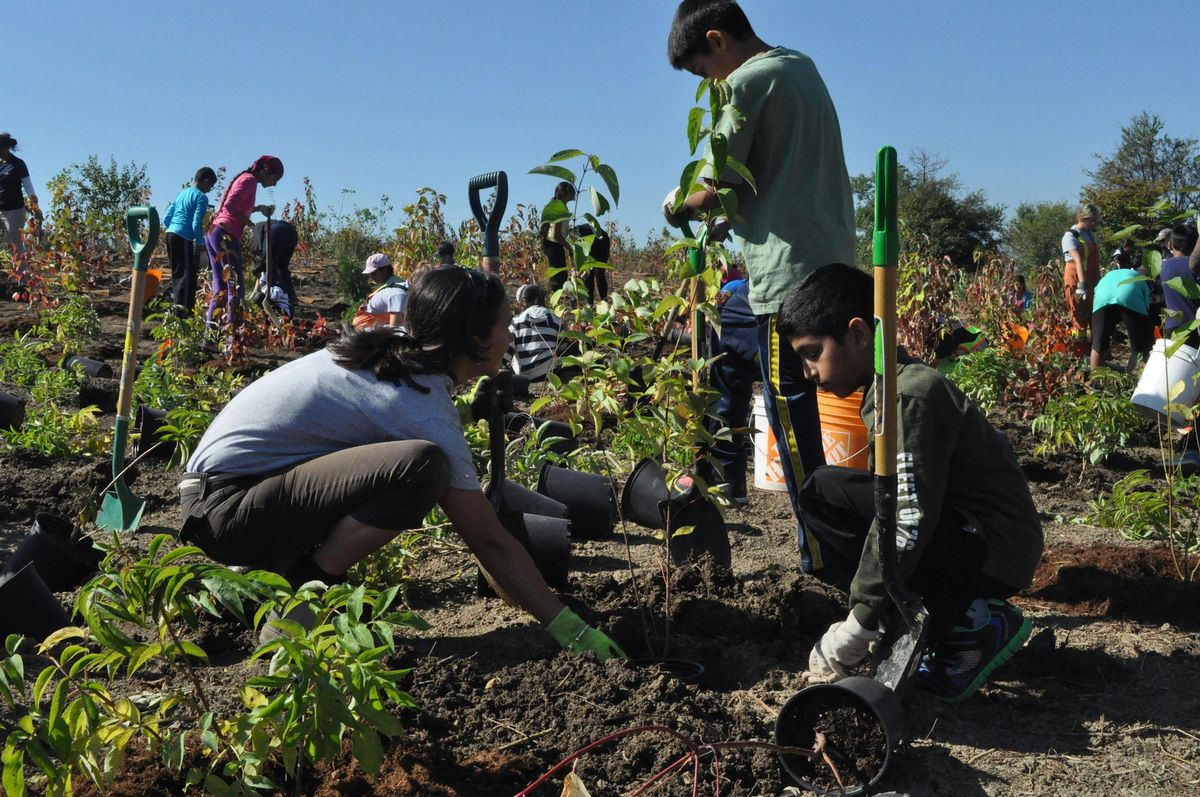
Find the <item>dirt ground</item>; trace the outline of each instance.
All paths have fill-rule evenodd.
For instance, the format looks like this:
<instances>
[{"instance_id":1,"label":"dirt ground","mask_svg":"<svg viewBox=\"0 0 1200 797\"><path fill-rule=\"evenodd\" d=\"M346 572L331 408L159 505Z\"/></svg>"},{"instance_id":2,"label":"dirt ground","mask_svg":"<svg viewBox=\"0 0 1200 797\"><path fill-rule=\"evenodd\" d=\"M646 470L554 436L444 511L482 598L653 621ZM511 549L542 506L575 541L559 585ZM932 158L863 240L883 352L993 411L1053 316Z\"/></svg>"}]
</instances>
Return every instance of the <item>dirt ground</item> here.
<instances>
[{"instance_id":1,"label":"dirt ground","mask_svg":"<svg viewBox=\"0 0 1200 797\"><path fill-rule=\"evenodd\" d=\"M305 793L325 795L513 795L570 753L613 732L649 724L675 729L700 744L747 740L771 741L778 709L804 684L800 676L815 638L841 614L844 597L799 572L790 504L784 494L752 490L749 507L726 513L733 553L731 570L706 561L675 572L668 598L660 575L661 547L649 531L628 523L603 540L574 540L567 602L613 635L634 657L648 653L647 626L660 642L665 633L664 606L669 600L670 655L702 664L700 677L688 682L660 669L567 655L525 615L494 598L477 597L474 561L460 545L427 550L404 595L432 629L406 637L395 665L413 668L407 687L421 708L401 713L409 734L389 748L383 771L374 783L366 779L349 758L322 767L305 782ZM1071 457L1036 458L1027 422L1009 419L998 424L1016 447L1044 521L1048 548L1034 585L1016 600L1036 624L1030 643L974 697L953 708L916 693L907 694L905 735L877 789L917 795L1192 795L1200 790L1200 589L1168 578L1163 551L1078 522L1089 501L1131 469L1154 466L1154 451L1136 448L1082 474ZM12 451L0 455L0 560L8 555L38 509L67 516L90 515L107 479L107 459L53 458ZM581 757L574 769L594 796L630 793L686 750L665 733L645 732L607 744ZM788 785L772 752L737 749L720 754L720 795L780 795ZM134 549L179 526L172 473L152 461L138 467L131 486L150 501L139 529L127 539ZM213 660L205 681L228 692L247 675L253 639L231 623L207 633L203 643ZM133 756L113 795L174 795L182 788L154 761ZM100 303L105 331L89 352L118 363L125 303L115 286ZM329 267L296 269L299 293L318 297L306 310L332 310ZM9 330L23 325L19 306L0 302L0 325ZM692 794L690 771L657 789L656 794ZM700 794L716 794L712 757L702 761ZM564 770L533 794L559 795ZM287 356L262 351L258 365L269 367Z\"/></svg>"}]
</instances>

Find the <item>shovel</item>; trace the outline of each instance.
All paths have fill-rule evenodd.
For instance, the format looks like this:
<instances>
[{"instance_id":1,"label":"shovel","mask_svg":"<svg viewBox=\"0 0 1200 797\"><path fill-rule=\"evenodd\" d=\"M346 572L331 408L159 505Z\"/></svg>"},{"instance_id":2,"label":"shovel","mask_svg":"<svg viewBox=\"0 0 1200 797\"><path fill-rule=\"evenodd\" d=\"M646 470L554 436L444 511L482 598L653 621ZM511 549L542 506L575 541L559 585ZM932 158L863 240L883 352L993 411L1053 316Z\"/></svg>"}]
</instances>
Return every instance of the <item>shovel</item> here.
<instances>
[{"instance_id":1,"label":"shovel","mask_svg":"<svg viewBox=\"0 0 1200 797\"><path fill-rule=\"evenodd\" d=\"M508 195L507 175L503 170L479 175L469 180L469 201L474 216L480 226L483 236L483 249L480 265L482 270L499 276L500 267L499 246L499 230L506 207ZM485 213L480 197L480 190L496 188L494 204L489 215Z\"/></svg>"},{"instance_id":2,"label":"shovel","mask_svg":"<svg viewBox=\"0 0 1200 797\"><path fill-rule=\"evenodd\" d=\"M873 241L875 340L875 411L874 426L875 446L874 469L875 509L881 571L886 590L897 608L905 626L877 667L875 679L895 693L913 673L925 646L928 615L919 595L907 586L899 570L896 535L897 450L896 396L897 347L896 338L896 296L899 231L897 221L897 160L895 148L886 145L877 152L875 212Z\"/></svg>"},{"instance_id":3,"label":"shovel","mask_svg":"<svg viewBox=\"0 0 1200 797\"><path fill-rule=\"evenodd\" d=\"M271 301L272 277L271 248L270 244L272 228L271 212L267 212L266 217L263 244L264 278L264 298L261 303L270 323L277 329L281 327L281 320ZM292 313L296 312L293 307Z\"/></svg>"},{"instance_id":4,"label":"shovel","mask_svg":"<svg viewBox=\"0 0 1200 797\"><path fill-rule=\"evenodd\" d=\"M131 531L137 528L146 504L145 500L133 494L124 480L126 447L136 369L136 347L140 336L144 295L143 291L148 263L159 238L160 226L157 210L152 207L139 206L128 209L126 217L127 231L134 258L134 269L132 274L130 305L125 337L117 412L114 429L112 459L113 480L106 492L96 519L97 525L102 529L117 531ZM148 222L148 235L145 243L139 239L139 219Z\"/></svg>"}]
</instances>

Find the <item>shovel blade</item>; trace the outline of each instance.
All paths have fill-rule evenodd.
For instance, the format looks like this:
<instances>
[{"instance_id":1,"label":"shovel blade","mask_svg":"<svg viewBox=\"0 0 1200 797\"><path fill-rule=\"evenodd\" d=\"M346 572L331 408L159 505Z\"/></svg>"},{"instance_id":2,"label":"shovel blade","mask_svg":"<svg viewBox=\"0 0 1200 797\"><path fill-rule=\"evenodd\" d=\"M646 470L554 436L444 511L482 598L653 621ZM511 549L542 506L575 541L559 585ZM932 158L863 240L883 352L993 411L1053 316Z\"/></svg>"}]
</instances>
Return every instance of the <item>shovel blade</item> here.
<instances>
[{"instance_id":1,"label":"shovel blade","mask_svg":"<svg viewBox=\"0 0 1200 797\"><path fill-rule=\"evenodd\" d=\"M913 616L904 618L908 628L896 638L886 656L878 664L874 678L878 682L895 692L906 682L916 669L926 645L928 612L920 605Z\"/></svg>"},{"instance_id":2,"label":"shovel blade","mask_svg":"<svg viewBox=\"0 0 1200 797\"><path fill-rule=\"evenodd\" d=\"M131 531L136 529L146 506L146 501L132 493L123 481L118 481L105 495L96 519L97 526L102 529L123 532Z\"/></svg>"}]
</instances>

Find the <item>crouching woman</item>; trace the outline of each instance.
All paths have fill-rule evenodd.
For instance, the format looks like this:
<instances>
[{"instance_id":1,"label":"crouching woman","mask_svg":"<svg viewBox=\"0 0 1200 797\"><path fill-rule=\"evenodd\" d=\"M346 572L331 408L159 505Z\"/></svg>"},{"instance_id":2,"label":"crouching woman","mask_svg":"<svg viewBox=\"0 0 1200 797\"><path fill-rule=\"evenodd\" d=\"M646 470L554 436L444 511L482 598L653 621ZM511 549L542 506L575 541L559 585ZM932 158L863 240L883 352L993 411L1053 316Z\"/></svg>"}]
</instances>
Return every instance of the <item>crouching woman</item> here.
<instances>
[{"instance_id":1,"label":"crouching woman","mask_svg":"<svg viewBox=\"0 0 1200 797\"><path fill-rule=\"evenodd\" d=\"M562 645L573 651L593 651L603 659L624 655L612 640L566 609L545 583L525 549L503 528L480 486L451 393L455 385L483 376L495 376L508 345L511 310L500 280L473 269L428 270L413 284L408 307L408 331L387 327L348 332L327 348L292 362L253 382L227 405L202 437L179 485L184 522L179 536L222 563L275 570L297 585L313 579L335 584L356 563L407 529L417 528L432 506L439 503L502 597L535 616Z\"/></svg>"}]
</instances>

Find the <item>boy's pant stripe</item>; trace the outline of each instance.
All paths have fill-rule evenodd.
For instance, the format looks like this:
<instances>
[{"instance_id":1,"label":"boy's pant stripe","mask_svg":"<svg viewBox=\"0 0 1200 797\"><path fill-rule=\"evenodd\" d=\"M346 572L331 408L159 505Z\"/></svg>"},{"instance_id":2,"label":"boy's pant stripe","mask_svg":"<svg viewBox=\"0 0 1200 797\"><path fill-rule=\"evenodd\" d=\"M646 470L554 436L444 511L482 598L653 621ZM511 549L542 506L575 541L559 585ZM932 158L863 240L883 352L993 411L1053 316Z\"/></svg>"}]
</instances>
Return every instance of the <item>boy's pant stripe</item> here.
<instances>
[{"instance_id":1,"label":"boy's pant stripe","mask_svg":"<svg viewBox=\"0 0 1200 797\"><path fill-rule=\"evenodd\" d=\"M825 463L821 441L819 415L816 408L815 385L804 377L802 361L792 350L785 351L777 330L775 314L758 316L760 360L764 378L764 404L775 436L788 489L798 523L797 540L805 573L823 567L819 540L807 530L798 501L799 487L808 471Z\"/></svg>"}]
</instances>

